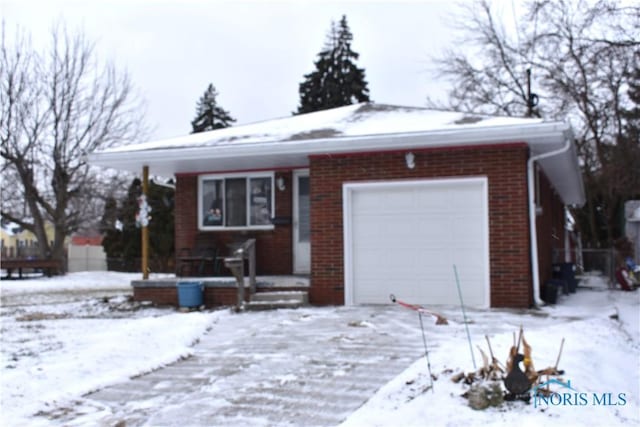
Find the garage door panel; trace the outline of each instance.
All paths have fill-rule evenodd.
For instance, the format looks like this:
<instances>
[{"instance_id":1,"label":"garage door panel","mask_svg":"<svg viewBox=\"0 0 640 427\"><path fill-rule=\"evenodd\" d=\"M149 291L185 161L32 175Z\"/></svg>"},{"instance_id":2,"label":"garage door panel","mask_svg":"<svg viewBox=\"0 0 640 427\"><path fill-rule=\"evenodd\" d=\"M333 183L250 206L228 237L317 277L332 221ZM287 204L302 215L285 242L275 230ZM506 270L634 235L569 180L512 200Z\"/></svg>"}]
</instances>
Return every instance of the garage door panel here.
<instances>
[{"instance_id":1,"label":"garage door panel","mask_svg":"<svg viewBox=\"0 0 640 427\"><path fill-rule=\"evenodd\" d=\"M405 228L406 224L397 222L398 214L386 214L379 213L372 215L358 215L353 218L357 221L354 225L356 230L363 227L365 230L369 230L373 227L377 227L378 231L377 234L390 235L400 231Z\"/></svg>"},{"instance_id":2,"label":"garage door panel","mask_svg":"<svg viewBox=\"0 0 640 427\"><path fill-rule=\"evenodd\" d=\"M484 198L482 194L476 191L476 189L470 187L468 188L457 188L453 191L449 192L449 205L452 209L456 209L459 212L473 212L473 208L481 207L484 203Z\"/></svg>"},{"instance_id":3,"label":"garage door panel","mask_svg":"<svg viewBox=\"0 0 640 427\"><path fill-rule=\"evenodd\" d=\"M345 220L349 222L345 237L350 265L345 269L351 276L346 279L353 303L388 303L388 295L392 293L417 303L432 304L458 304L459 300L453 268L456 263L465 304L477 306L488 306L488 227L486 178L438 181L434 180L368 185L355 185L346 203L347 207Z\"/></svg>"},{"instance_id":4,"label":"garage door panel","mask_svg":"<svg viewBox=\"0 0 640 427\"><path fill-rule=\"evenodd\" d=\"M414 232L413 236L420 242L421 246L433 247L436 246L440 247L441 246L440 242L445 239L448 239L451 231L449 220L446 215L439 215L427 214L427 215L412 217L404 219L409 223L416 225L412 228Z\"/></svg>"},{"instance_id":5,"label":"garage door panel","mask_svg":"<svg viewBox=\"0 0 640 427\"><path fill-rule=\"evenodd\" d=\"M441 213L445 213L447 210L446 206L449 204L448 196L445 194L438 194L437 197L427 196L419 193L414 197L416 197L415 204L415 208L420 211L426 212Z\"/></svg>"},{"instance_id":6,"label":"garage door panel","mask_svg":"<svg viewBox=\"0 0 640 427\"><path fill-rule=\"evenodd\" d=\"M375 279L376 277L397 278L407 278L412 280L419 278L431 279L436 278L450 277L451 273L451 268L446 268L440 263L435 261L431 262L416 261L408 257L403 257L399 255L390 255L383 258L379 258L378 266L372 267L369 261L359 260L355 261L354 266L358 273L358 278L367 279ZM416 262L421 262L421 268L416 268Z\"/></svg>"},{"instance_id":7,"label":"garage door panel","mask_svg":"<svg viewBox=\"0 0 640 427\"><path fill-rule=\"evenodd\" d=\"M382 190L373 190L365 194L359 194L354 197L354 202L363 209L358 213L365 215L379 213L383 214L388 213L393 213L397 210L405 210L409 212L413 210L415 206L415 203L412 197L407 197L407 195L412 196L411 192L401 191L395 192L390 194Z\"/></svg>"},{"instance_id":8,"label":"garage door panel","mask_svg":"<svg viewBox=\"0 0 640 427\"><path fill-rule=\"evenodd\" d=\"M468 248L470 244L479 249L478 246L484 243L483 241L483 237L486 233L486 229L477 225L477 223L482 221L482 218L475 218L464 217L460 218L455 218L453 221L455 225L451 226L450 231L451 239L456 242Z\"/></svg>"},{"instance_id":9,"label":"garage door panel","mask_svg":"<svg viewBox=\"0 0 640 427\"><path fill-rule=\"evenodd\" d=\"M364 280L375 279L379 277L386 277L391 278L403 274L404 271L411 270L413 263L411 259L399 255L389 254L385 251L375 251L375 253L368 251L363 251L361 255L354 260L354 267L358 272L359 278ZM372 267L372 261L378 265Z\"/></svg>"}]
</instances>

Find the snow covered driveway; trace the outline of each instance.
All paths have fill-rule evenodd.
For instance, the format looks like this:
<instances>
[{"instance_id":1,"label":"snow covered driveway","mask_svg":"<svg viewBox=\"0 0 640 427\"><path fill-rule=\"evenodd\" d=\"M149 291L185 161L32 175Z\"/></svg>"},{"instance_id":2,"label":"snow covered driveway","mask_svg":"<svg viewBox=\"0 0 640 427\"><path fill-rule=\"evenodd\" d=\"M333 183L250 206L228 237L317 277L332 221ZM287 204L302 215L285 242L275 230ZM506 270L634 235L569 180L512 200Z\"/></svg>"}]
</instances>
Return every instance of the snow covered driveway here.
<instances>
[{"instance_id":1,"label":"snow covered driveway","mask_svg":"<svg viewBox=\"0 0 640 427\"><path fill-rule=\"evenodd\" d=\"M222 313L207 335L196 346L192 357L152 373L88 395L72 413L57 420L62 423L94 424L98 422L111 426L122 420L129 426L145 425L150 426L186 425L193 426L260 426L264 425L323 426L336 425L360 406L380 387L403 371L420 356L422 345L416 318L409 313L380 307L363 308L315 308L239 314Z\"/></svg>"},{"instance_id":2,"label":"snow covered driveway","mask_svg":"<svg viewBox=\"0 0 640 427\"><path fill-rule=\"evenodd\" d=\"M128 307L128 276L95 275L79 274L48 280L0 282L2 296L1 399L0 424L39 426L290 426L335 425L345 420L345 426L440 425L511 425L529 421L534 425L639 425L640 385L640 293L610 292L599 278L586 278L576 294L561 296L558 304L538 310L467 310L473 346L483 346L485 333L491 338L496 354L503 361L515 331L523 324L538 369L555 363L560 339L567 338L560 366L582 393L624 393L627 405L614 407L560 407L538 408L518 402L479 412L469 408L461 396L466 387L449 381L450 372L473 370L462 314L457 306L441 309L450 325L437 327L429 318L425 323L433 373L437 376L433 393L426 388L429 383L417 314L396 306L329 307L237 314L225 310L188 313L167 309ZM77 297L87 290L87 297Z\"/></svg>"}]
</instances>

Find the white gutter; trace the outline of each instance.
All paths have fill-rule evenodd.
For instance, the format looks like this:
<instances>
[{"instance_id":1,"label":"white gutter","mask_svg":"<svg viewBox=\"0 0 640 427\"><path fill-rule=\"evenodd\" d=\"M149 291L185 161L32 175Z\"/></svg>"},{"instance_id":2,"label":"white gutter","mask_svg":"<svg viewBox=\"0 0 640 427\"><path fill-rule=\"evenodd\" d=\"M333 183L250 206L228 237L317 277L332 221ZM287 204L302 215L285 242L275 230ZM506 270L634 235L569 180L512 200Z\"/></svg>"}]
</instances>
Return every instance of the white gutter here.
<instances>
[{"instance_id":1,"label":"white gutter","mask_svg":"<svg viewBox=\"0 0 640 427\"><path fill-rule=\"evenodd\" d=\"M535 156L530 157L527 162L528 176L529 204L530 237L531 245L531 263L533 279L533 290L534 304L537 306L545 304L540 297L540 285L539 268L536 219L535 185L534 172L534 163L541 160L561 154L567 151L571 148L571 140L567 137L565 144L562 148Z\"/></svg>"}]
</instances>

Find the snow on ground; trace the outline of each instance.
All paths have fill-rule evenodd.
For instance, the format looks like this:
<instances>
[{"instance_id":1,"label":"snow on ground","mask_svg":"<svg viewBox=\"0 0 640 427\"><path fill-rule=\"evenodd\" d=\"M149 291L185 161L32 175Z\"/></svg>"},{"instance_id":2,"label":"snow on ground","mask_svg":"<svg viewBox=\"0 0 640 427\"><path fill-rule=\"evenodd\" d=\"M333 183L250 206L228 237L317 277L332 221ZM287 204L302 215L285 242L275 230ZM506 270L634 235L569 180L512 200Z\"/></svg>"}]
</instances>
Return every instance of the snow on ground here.
<instances>
[{"instance_id":1,"label":"snow on ground","mask_svg":"<svg viewBox=\"0 0 640 427\"><path fill-rule=\"evenodd\" d=\"M631 293L609 290L601 276L585 276L576 294L561 296L557 305L535 310L467 310L473 346L487 349L484 333L490 338L494 353L503 363L519 325L524 325L526 338L533 348L533 361L537 369L554 366L562 337L565 343L559 367L565 370L564 381L571 381L572 390L556 390L567 395L564 404L511 402L483 411L471 410L462 396L468 386L450 381L453 373L473 370L462 315L454 308L444 308L443 312L450 322L450 326L436 326L429 322L425 323L431 368L437 378L431 391L426 361L423 357L382 388L344 422L342 426L505 425L640 425L640 291ZM64 277L1 281L0 336L0 425L33 425L32 414L62 405L88 392L155 369L191 354L195 343L216 322L232 314L227 310L184 313L132 303L127 297L132 293L128 282L139 275L104 273L72 273ZM239 328L252 319L252 313L237 318ZM283 321L282 314L274 311L273 322ZM482 363L477 349L475 362ZM335 309L333 315L340 316L340 309Z\"/></svg>"},{"instance_id":2,"label":"snow on ground","mask_svg":"<svg viewBox=\"0 0 640 427\"><path fill-rule=\"evenodd\" d=\"M556 385L550 388L561 395L547 401L533 398L529 405L519 401L508 402L497 408L490 408L482 411L471 409L462 395L469 387L451 380L452 374L462 371L471 372L473 366L466 336L441 342L437 350L429 353L432 373L438 377L431 391L426 359L418 360L402 374L382 388L364 405L344 422L340 427L401 425L406 426L459 426L476 425L491 426L514 425L536 426L547 425L596 426L640 425L640 291L630 293L609 289L601 276L586 275L577 293L560 299L557 305L542 308L541 315L548 315L548 322L542 327L525 329L525 337L533 349L532 357L536 370L554 366L563 337L565 342L559 365L565 372L562 382L570 381L573 391ZM494 353L504 363L514 339L512 333L488 334ZM489 354L484 336L472 336L473 343ZM518 325L519 315L504 315L504 322ZM473 322L479 322L483 316L477 313L469 316ZM476 363L481 363L480 353L475 351Z\"/></svg>"},{"instance_id":3,"label":"snow on ground","mask_svg":"<svg viewBox=\"0 0 640 427\"><path fill-rule=\"evenodd\" d=\"M14 426L31 424L30 415L100 388L155 369L191 354L193 345L210 326L219 313L213 312L178 313L173 309L146 308L130 302L126 294L131 294L130 281L138 274L104 273L74 273L61 277L20 280L3 280L0 284L2 302L0 322L1 344L0 425Z\"/></svg>"},{"instance_id":4,"label":"snow on ground","mask_svg":"<svg viewBox=\"0 0 640 427\"><path fill-rule=\"evenodd\" d=\"M140 279L140 273L97 272L80 272L64 275L66 276L55 276L50 278L38 276L29 279L3 280L0 288L2 297L11 296L21 294L36 294L53 292L76 291L110 290L127 291L131 290L130 284L131 280ZM153 275L154 278L163 276L160 275Z\"/></svg>"}]
</instances>

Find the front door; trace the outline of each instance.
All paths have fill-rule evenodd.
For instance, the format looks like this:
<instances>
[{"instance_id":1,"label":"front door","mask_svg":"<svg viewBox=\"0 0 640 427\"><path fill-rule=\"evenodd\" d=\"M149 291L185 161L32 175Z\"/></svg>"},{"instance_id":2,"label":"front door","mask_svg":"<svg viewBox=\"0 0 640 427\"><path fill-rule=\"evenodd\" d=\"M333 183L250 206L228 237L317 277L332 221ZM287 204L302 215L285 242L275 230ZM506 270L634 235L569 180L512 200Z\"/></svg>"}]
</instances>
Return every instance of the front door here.
<instances>
[{"instance_id":1,"label":"front door","mask_svg":"<svg viewBox=\"0 0 640 427\"><path fill-rule=\"evenodd\" d=\"M293 249L294 273L299 274L306 274L310 273L310 198L309 173L306 171L295 171L293 175L293 191L294 195L293 200Z\"/></svg>"}]
</instances>

